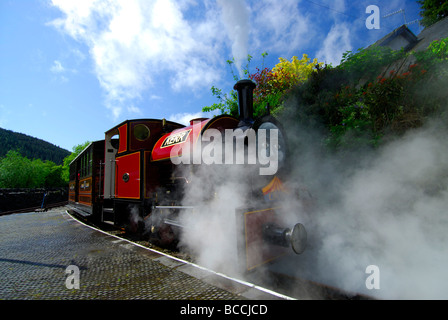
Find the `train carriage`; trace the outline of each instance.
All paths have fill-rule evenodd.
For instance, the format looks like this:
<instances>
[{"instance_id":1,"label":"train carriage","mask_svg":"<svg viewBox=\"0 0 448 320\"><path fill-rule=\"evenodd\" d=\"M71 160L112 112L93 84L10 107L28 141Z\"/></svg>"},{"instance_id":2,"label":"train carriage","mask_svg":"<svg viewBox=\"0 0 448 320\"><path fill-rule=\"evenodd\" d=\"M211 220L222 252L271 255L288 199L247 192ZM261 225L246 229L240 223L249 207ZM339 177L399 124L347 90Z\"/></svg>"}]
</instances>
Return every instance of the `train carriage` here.
<instances>
[{"instance_id":1,"label":"train carriage","mask_svg":"<svg viewBox=\"0 0 448 320\"><path fill-rule=\"evenodd\" d=\"M94 216L102 202L102 185L103 177L101 164L104 162L104 140L91 142L70 164L69 183L69 205L72 210L76 210L79 214L85 217Z\"/></svg>"}]
</instances>

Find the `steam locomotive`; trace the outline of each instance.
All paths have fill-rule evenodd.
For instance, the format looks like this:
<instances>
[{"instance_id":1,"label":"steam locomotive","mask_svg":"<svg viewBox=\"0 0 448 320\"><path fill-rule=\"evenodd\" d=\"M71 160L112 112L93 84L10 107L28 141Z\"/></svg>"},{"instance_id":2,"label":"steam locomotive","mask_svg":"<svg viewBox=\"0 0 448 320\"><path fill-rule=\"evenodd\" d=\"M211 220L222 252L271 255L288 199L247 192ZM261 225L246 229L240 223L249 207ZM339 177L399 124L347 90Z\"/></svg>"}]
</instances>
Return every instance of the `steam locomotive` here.
<instances>
[{"instance_id":1,"label":"steam locomotive","mask_svg":"<svg viewBox=\"0 0 448 320\"><path fill-rule=\"evenodd\" d=\"M253 120L253 91L256 86L251 80L239 80L234 87L238 94L239 118L223 115L210 118L193 119L188 126L163 119L141 119L127 120L105 132L105 139L90 143L70 164L69 199L69 209L72 213L94 222L114 225L132 232L147 233L150 241L161 246L175 246L182 234L182 216L193 215L196 208L195 203L186 203L185 197L195 177L195 172L206 167L211 170L218 170L222 167L238 167L250 175L240 176L249 187L245 199L245 205L234 209L237 237L238 252L243 269L250 270L287 253L291 249L298 254L304 251L307 237L305 229L301 223L297 223L291 228L285 228L280 210L285 189L283 181L288 176L289 160L285 134L280 123L270 115ZM200 178L205 201L212 201L217 181ZM261 175L261 170L267 168L259 162L274 153L274 171ZM212 156L212 160L195 157L206 149L214 151L205 154ZM234 151L243 150L241 157L247 159L241 164L233 164L240 157ZM212 148L210 144L212 140L219 143Z\"/></svg>"}]
</instances>

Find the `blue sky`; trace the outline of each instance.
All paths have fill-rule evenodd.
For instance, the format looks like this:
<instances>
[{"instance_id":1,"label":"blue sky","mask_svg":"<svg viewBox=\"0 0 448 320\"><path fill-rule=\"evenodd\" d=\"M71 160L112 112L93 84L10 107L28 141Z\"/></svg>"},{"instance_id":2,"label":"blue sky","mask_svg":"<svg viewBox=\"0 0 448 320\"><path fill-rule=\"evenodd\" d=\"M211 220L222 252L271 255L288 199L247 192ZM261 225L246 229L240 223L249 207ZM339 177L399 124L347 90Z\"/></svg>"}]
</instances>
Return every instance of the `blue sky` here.
<instances>
[{"instance_id":1,"label":"blue sky","mask_svg":"<svg viewBox=\"0 0 448 320\"><path fill-rule=\"evenodd\" d=\"M201 115L201 108L217 101L210 91L212 85L229 92L235 83L226 61L234 56L240 62L249 54L253 56L248 70L253 71L262 65L261 52L269 52L263 66L273 67L280 57L290 60L293 55L300 57L305 53L311 58L337 65L345 51L368 46L402 24L419 19L419 6L416 1L394 0L390 1L306 0L264 0L250 1L228 0L211 1L179 0L175 1L127 0L123 1L101 0L0 0L0 127L43 139L68 150L82 142L104 139L104 132L126 119L145 118L162 118L182 122ZM377 5L380 10L380 29L367 29L365 22L369 15L366 11L368 5ZM417 22L408 26L417 35L421 30ZM404 13L383 17L404 8Z\"/></svg>"}]
</instances>

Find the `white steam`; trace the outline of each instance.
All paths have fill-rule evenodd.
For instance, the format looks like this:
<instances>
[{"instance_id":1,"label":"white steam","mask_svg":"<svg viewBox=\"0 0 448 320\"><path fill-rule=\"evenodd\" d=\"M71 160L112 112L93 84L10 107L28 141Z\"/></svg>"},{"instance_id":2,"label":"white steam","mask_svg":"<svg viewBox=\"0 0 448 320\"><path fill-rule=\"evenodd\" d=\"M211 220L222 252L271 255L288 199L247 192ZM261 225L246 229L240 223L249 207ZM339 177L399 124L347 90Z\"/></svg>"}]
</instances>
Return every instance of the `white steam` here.
<instances>
[{"instance_id":1,"label":"white steam","mask_svg":"<svg viewBox=\"0 0 448 320\"><path fill-rule=\"evenodd\" d=\"M244 1L242 0L218 0L217 2L222 11L222 20L225 26L228 35L232 43L231 47L233 56L235 60L235 66L239 72L240 78L244 77L242 66L243 61L247 58L248 52L249 28L249 13Z\"/></svg>"},{"instance_id":2,"label":"white steam","mask_svg":"<svg viewBox=\"0 0 448 320\"><path fill-rule=\"evenodd\" d=\"M240 178L244 177L241 166L211 166L203 165L198 167L194 174L190 176L191 181L183 200L183 205L195 205L194 213L182 215L181 220L184 226L179 246L195 255L198 264L220 272L233 275L239 273L236 239L238 230L235 217L235 210L246 203L246 181ZM211 185L215 190L209 190Z\"/></svg>"},{"instance_id":3,"label":"white steam","mask_svg":"<svg viewBox=\"0 0 448 320\"><path fill-rule=\"evenodd\" d=\"M302 176L311 185L318 202L316 210L306 226L310 237L309 247L304 254L276 267L294 274L350 291L387 299L448 299L448 276L446 272L448 264L448 150L446 126L433 122L432 125L410 132L401 139L391 142L378 152L370 154L352 154L344 159L314 156L307 162L303 157L298 167ZM370 265L379 266L379 289L367 289L366 281L370 274L365 270Z\"/></svg>"},{"instance_id":4,"label":"white steam","mask_svg":"<svg viewBox=\"0 0 448 320\"><path fill-rule=\"evenodd\" d=\"M313 212L305 216L305 211L296 194L291 194L288 202L283 200L286 228L298 222L304 223L308 235L308 246L302 255L290 255L271 264L269 268L353 292L385 299L448 299L448 293L448 198L448 149L446 125L438 121L415 130L375 151L346 153L344 157L334 157L314 151L315 141L310 135L309 144L305 143L306 134L296 134L303 139L300 151L294 158L295 169L290 173L288 184L306 184L317 202ZM194 205L198 207L194 214L184 216L183 224L187 226L181 240L181 247L192 251L200 264L227 274L234 274L238 271L237 262L236 234L241 231L235 221L235 208L247 205L248 188L250 184L249 173L244 172L244 167L221 170L215 166L199 166L193 185L184 198L184 205ZM365 284L369 274L365 271L371 264L379 268L379 289L368 289ZM214 198L206 199L204 195L209 193L208 185L215 185Z\"/></svg>"}]
</instances>

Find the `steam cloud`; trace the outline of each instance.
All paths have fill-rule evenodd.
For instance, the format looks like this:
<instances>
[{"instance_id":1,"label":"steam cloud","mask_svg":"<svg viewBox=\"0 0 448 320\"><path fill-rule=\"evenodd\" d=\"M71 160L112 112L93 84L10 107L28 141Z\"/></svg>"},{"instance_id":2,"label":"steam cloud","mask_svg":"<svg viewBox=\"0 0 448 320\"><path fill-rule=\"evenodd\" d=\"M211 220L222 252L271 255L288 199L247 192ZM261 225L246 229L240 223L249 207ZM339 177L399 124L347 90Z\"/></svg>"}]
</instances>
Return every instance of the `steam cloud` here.
<instances>
[{"instance_id":1,"label":"steam cloud","mask_svg":"<svg viewBox=\"0 0 448 320\"><path fill-rule=\"evenodd\" d=\"M448 162L447 125L442 121L432 120L420 129L416 129L374 151L363 150L336 156L330 156L315 147L321 137L316 133L294 131L290 136L295 136L300 140L292 143L299 147L293 155L294 165L289 183L305 184L315 199L316 206L312 213L305 213L297 198L293 197L283 203L285 219L291 228L294 223L302 222L308 231L308 246L305 252L299 256L291 255L272 264L269 268L343 289L355 293L361 293L384 299L448 299L448 276L446 272L448 264ZM200 207L193 215L185 215L183 223L188 226L182 237L181 246L195 253L198 258L198 263L224 273L233 274L237 273L236 248L235 208L246 204L251 173L245 172L243 167L222 170L216 167L202 166L195 174L194 185L185 196L184 205L195 205ZM366 280L369 275L365 269L370 265L378 266L380 273L380 289L366 289ZM216 198L210 200L203 197L210 190L203 190L207 182L215 186Z\"/></svg>"},{"instance_id":2,"label":"steam cloud","mask_svg":"<svg viewBox=\"0 0 448 320\"><path fill-rule=\"evenodd\" d=\"M317 199L317 207L308 220L309 247L303 255L277 267L304 277L350 291L387 299L446 299L448 295L446 268L448 264L448 169L448 145L446 141L448 130L446 124L440 120L431 120L424 127L409 132L403 137L389 143L377 151L358 151L339 157L330 157L315 150L317 140L309 132L295 133L302 138L300 154L296 155L295 177L300 177ZM380 290L367 290L365 283L368 276L365 269L370 265L377 265L380 271Z\"/></svg>"},{"instance_id":3,"label":"steam cloud","mask_svg":"<svg viewBox=\"0 0 448 320\"><path fill-rule=\"evenodd\" d=\"M243 61L247 58L248 48L247 50L249 34L249 12L245 5L244 1L236 0L218 0L217 2L222 11L222 19L227 31L229 37L232 43L232 53L235 60L235 65L239 73L241 79L244 77L242 66Z\"/></svg>"},{"instance_id":4,"label":"steam cloud","mask_svg":"<svg viewBox=\"0 0 448 320\"><path fill-rule=\"evenodd\" d=\"M214 270L233 275L238 274L237 245L236 241L237 235L235 216L235 209L245 203L245 183L237 178L243 173L236 168L221 166L219 170L214 170L208 166L201 166L192 178L192 184L185 195L183 205L195 205L196 209L192 215L183 215L182 223L185 227L181 238L180 247L193 253L199 264ZM211 190L205 189L211 183L216 187L211 193L212 199L208 199Z\"/></svg>"}]
</instances>

